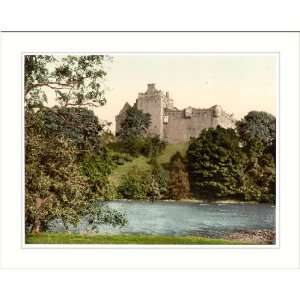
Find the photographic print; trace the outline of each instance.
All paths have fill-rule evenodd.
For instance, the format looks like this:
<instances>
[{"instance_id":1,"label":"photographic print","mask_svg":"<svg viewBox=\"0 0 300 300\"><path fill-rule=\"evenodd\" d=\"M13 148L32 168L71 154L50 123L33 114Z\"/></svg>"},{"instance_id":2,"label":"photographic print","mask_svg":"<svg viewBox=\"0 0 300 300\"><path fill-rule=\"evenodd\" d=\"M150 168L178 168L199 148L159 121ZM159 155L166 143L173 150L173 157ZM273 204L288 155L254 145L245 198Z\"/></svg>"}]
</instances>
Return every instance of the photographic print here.
<instances>
[{"instance_id":1,"label":"photographic print","mask_svg":"<svg viewBox=\"0 0 300 300\"><path fill-rule=\"evenodd\" d=\"M276 245L276 209L276 125L278 93L278 55L263 53L163 53L135 53L51 54L36 53L23 55L24 101L25 182L24 224L25 244L185 245L222 245L230 247L234 245Z\"/></svg>"}]
</instances>

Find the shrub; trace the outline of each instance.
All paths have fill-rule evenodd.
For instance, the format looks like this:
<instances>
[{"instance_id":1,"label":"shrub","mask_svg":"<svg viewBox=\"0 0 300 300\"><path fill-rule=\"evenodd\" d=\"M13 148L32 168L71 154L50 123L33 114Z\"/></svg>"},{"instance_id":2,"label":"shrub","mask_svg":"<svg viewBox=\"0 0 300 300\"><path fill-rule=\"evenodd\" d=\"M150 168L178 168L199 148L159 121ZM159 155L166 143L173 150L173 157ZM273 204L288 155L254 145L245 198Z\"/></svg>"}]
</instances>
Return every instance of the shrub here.
<instances>
[{"instance_id":1,"label":"shrub","mask_svg":"<svg viewBox=\"0 0 300 300\"><path fill-rule=\"evenodd\" d=\"M171 158L169 166L169 197L172 199L180 200L189 197L190 193L190 187L188 175L185 164L183 158L179 152L176 152Z\"/></svg>"},{"instance_id":2,"label":"shrub","mask_svg":"<svg viewBox=\"0 0 300 300\"><path fill-rule=\"evenodd\" d=\"M127 175L122 177L121 182L118 188L118 192L120 196L126 199L133 199L137 200L146 199L147 194L145 188L145 176L143 173L139 173L138 171L133 170Z\"/></svg>"}]
</instances>

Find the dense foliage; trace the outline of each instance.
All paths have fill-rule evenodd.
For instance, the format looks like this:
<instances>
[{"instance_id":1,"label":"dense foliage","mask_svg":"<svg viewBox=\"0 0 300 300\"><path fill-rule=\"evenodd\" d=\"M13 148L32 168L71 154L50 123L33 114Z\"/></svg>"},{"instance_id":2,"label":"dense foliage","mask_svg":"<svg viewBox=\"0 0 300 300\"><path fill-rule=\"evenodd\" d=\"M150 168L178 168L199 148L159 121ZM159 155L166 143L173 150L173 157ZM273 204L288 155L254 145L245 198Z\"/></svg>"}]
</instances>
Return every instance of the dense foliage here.
<instances>
[{"instance_id":1,"label":"dense foliage","mask_svg":"<svg viewBox=\"0 0 300 300\"><path fill-rule=\"evenodd\" d=\"M169 168L169 198L172 199L178 200L182 199L189 198L190 194L190 185L187 171L186 170L186 166L183 158L179 152L176 152L172 157L170 161Z\"/></svg>"},{"instance_id":2,"label":"dense foliage","mask_svg":"<svg viewBox=\"0 0 300 300\"><path fill-rule=\"evenodd\" d=\"M146 187L147 189L146 182L147 173L138 171L133 169L130 173L125 176L123 176L122 181L119 186L118 188L118 192L121 198L126 199L142 200L146 200L147 194Z\"/></svg>"},{"instance_id":3,"label":"dense foliage","mask_svg":"<svg viewBox=\"0 0 300 300\"><path fill-rule=\"evenodd\" d=\"M49 134L43 122L43 114L39 112L35 113L26 113L26 137L25 142L26 156L25 160L26 164L26 174L25 178L26 200L25 204L26 210L26 222L27 228L33 232L39 232L47 229L50 222L56 219L61 220L67 229L69 225L76 225L82 216L89 216L91 222L96 223L108 222L112 224L124 224L126 221L123 215L116 211L103 209L94 197L91 181L91 177L86 176L82 173L81 166L78 162L78 158L79 150L71 140L59 135L55 136Z\"/></svg>"},{"instance_id":4,"label":"dense foliage","mask_svg":"<svg viewBox=\"0 0 300 300\"><path fill-rule=\"evenodd\" d=\"M88 150L93 148L95 151L99 151L101 147L99 136L103 129L105 125L100 124L98 118L93 111L87 108L83 107L63 107L56 106L49 108L43 107L39 112L43 114L44 124L45 128L49 134L54 135L61 135L66 138L71 140L75 144L78 149L83 150Z\"/></svg>"},{"instance_id":5,"label":"dense foliage","mask_svg":"<svg viewBox=\"0 0 300 300\"><path fill-rule=\"evenodd\" d=\"M115 149L128 153L133 156L137 156L142 155L149 157L152 161L162 152L166 145L166 143L157 136L150 136L146 134L148 129L151 124L151 117L149 113L144 113L140 110L138 110L136 105L132 106L127 109L125 118L121 124L120 130L118 134L118 142L114 146Z\"/></svg>"},{"instance_id":6,"label":"dense foliage","mask_svg":"<svg viewBox=\"0 0 300 300\"><path fill-rule=\"evenodd\" d=\"M126 112L126 116L122 123L121 124L121 128L119 134L120 138L123 140L130 138L141 136L145 134L151 123L151 118L150 114L146 113L144 113L140 110L138 109L136 105L132 105L134 106L128 108Z\"/></svg>"},{"instance_id":7,"label":"dense foliage","mask_svg":"<svg viewBox=\"0 0 300 300\"><path fill-rule=\"evenodd\" d=\"M203 130L199 138L192 141L187 153L188 166L192 188L195 193L209 198L214 197L240 197L242 193L245 156L242 152L239 146L239 141L238 137L233 129L226 129L219 127L214 129Z\"/></svg>"},{"instance_id":8,"label":"dense foliage","mask_svg":"<svg viewBox=\"0 0 300 300\"><path fill-rule=\"evenodd\" d=\"M133 168L127 175L122 177L122 180L118 188L119 197L124 199L143 200L147 200L154 201L168 198L168 173L163 167L156 163L155 163L150 171L140 171Z\"/></svg>"},{"instance_id":9,"label":"dense foliage","mask_svg":"<svg viewBox=\"0 0 300 300\"><path fill-rule=\"evenodd\" d=\"M265 143L268 144L273 141L276 137L276 118L272 115L266 112L260 111L250 111L241 121L237 121L237 131L242 142L246 143L250 142L253 138L257 138L261 140Z\"/></svg>"},{"instance_id":10,"label":"dense foliage","mask_svg":"<svg viewBox=\"0 0 300 300\"><path fill-rule=\"evenodd\" d=\"M123 225L127 222L124 215L101 204L96 198L99 194L105 199L111 198L112 190L107 183L107 178L113 166L113 160L109 158L104 137L108 138L103 129L103 125L87 106L103 105L105 101L100 85L101 79L105 74L102 68L103 56L75 56L61 57L29 55L25 57L25 154L26 224L27 231L38 232L46 230L52 220L61 220L67 229L71 225L76 225L83 216L88 218L90 224L103 223L109 223L113 225ZM57 106L52 107L46 106L48 95L45 88L55 91Z\"/></svg>"},{"instance_id":11,"label":"dense foliage","mask_svg":"<svg viewBox=\"0 0 300 300\"><path fill-rule=\"evenodd\" d=\"M199 197L210 198L230 198L265 202L266 201L275 201L275 161L272 152L272 148L266 141L254 136L246 142L242 143L240 138L233 129L225 129L218 126L216 129L203 130L199 137L191 142L187 154L188 168L192 190L194 194Z\"/></svg>"}]
</instances>

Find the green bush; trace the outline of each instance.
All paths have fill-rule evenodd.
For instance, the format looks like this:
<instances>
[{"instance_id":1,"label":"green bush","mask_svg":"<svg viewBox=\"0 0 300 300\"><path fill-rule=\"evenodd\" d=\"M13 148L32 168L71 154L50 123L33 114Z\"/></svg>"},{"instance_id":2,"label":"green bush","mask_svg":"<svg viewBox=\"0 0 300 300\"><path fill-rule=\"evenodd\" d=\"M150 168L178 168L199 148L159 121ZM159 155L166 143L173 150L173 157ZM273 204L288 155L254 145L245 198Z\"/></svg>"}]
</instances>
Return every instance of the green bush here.
<instances>
[{"instance_id":1,"label":"green bush","mask_svg":"<svg viewBox=\"0 0 300 300\"><path fill-rule=\"evenodd\" d=\"M155 167L151 171L141 172L134 170L130 171L128 175L122 177L121 182L118 188L118 193L121 198L136 200L149 200L153 201L162 199L166 198L168 190L168 179L166 171L160 167Z\"/></svg>"},{"instance_id":2,"label":"green bush","mask_svg":"<svg viewBox=\"0 0 300 300\"><path fill-rule=\"evenodd\" d=\"M127 199L133 199L137 200L146 199L147 195L145 188L145 176L143 173L133 170L127 175L122 177L121 182L118 188L118 192L121 197Z\"/></svg>"},{"instance_id":3,"label":"green bush","mask_svg":"<svg viewBox=\"0 0 300 300\"><path fill-rule=\"evenodd\" d=\"M180 152L176 152L171 158L169 166L169 198L177 200L188 198L190 195L190 185L188 175L183 157L181 156Z\"/></svg>"}]
</instances>

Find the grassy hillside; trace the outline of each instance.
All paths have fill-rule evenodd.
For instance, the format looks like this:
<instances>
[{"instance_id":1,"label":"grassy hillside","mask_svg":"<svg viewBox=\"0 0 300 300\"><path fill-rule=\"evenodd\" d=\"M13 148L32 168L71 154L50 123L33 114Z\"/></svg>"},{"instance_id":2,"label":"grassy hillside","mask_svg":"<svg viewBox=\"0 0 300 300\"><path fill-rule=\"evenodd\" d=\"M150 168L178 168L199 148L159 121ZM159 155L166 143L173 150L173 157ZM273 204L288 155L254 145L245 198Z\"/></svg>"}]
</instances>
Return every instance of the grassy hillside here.
<instances>
[{"instance_id":1,"label":"grassy hillside","mask_svg":"<svg viewBox=\"0 0 300 300\"><path fill-rule=\"evenodd\" d=\"M151 166L148 164L149 158L143 157L145 156L141 156L134 159L130 162L127 162L122 165L118 166L109 177L110 182L117 186L120 182L122 176L128 174L129 170L137 169L141 171L146 171L151 169Z\"/></svg>"},{"instance_id":2,"label":"grassy hillside","mask_svg":"<svg viewBox=\"0 0 300 300\"><path fill-rule=\"evenodd\" d=\"M142 156L139 157L134 159L130 162L127 162L122 165L119 166L114 170L109 179L114 185L118 185L123 175L127 175L129 171L134 169L142 171L146 171L151 169L151 167L148 162L149 158ZM163 164L168 163L171 157L178 151L184 156L186 153L188 146L188 144L168 144L165 149L158 158L158 163Z\"/></svg>"},{"instance_id":3,"label":"grassy hillside","mask_svg":"<svg viewBox=\"0 0 300 300\"><path fill-rule=\"evenodd\" d=\"M158 162L161 164L167 163L171 160L170 159L177 151L181 153L184 157L188 148L188 144L186 143L184 144L168 144L163 152L158 158Z\"/></svg>"}]
</instances>

